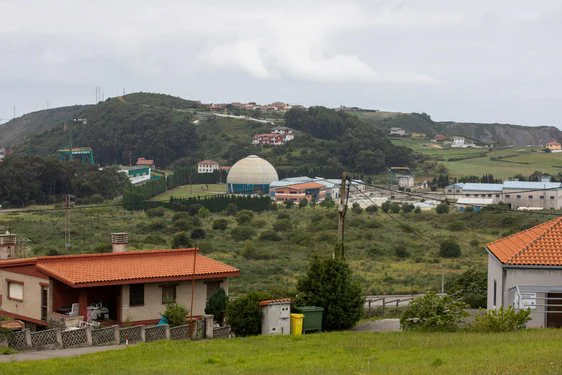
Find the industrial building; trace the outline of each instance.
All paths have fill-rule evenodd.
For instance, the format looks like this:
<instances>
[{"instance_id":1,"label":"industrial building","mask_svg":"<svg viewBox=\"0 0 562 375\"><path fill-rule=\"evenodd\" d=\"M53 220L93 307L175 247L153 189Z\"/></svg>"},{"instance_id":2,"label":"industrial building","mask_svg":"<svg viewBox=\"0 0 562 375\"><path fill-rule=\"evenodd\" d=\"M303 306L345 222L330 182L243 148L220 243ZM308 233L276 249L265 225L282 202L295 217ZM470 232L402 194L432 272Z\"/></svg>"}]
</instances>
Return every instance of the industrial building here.
<instances>
[{"instance_id":1,"label":"industrial building","mask_svg":"<svg viewBox=\"0 0 562 375\"><path fill-rule=\"evenodd\" d=\"M270 183L278 180L278 175L272 164L265 160L255 155L251 155L240 160L233 165L228 174L227 179L227 192L231 194L246 194L250 195L257 194L269 194Z\"/></svg>"}]
</instances>

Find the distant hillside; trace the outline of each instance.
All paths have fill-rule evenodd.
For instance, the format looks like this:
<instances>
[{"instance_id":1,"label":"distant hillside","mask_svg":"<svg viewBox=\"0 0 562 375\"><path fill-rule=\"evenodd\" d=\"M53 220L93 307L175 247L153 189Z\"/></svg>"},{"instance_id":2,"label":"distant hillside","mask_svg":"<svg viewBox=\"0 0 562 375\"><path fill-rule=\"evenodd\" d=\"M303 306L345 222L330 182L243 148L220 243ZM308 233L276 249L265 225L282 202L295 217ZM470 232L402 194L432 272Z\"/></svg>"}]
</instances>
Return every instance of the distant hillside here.
<instances>
[{"instance_id":1,"label":"distant hillside","mask_svg":"<svg viewBox=\"0 0 562 375\"><path fill-rule=\"evenodd\" d=\"M75 105L73 106L56 108L29 113L9 121L7 123L0 125L0 145L9 147L21 142L27 137L44 132L62 124L63 123L72 119L79 113L91 106L83 105Z\"/></svg>"},{"instance_id":2,"label":"distant hillside","mask_svg":"<svg viewBox=\"0 0 562 375\"><path fill-rule=\"evenodd\" d=\"M562 132L557 128L553 126L539 126L535 127L506 124L474 123L440 122L435 122L427 114L372 111L353 110L351 112L363 120L383 129L388 129L391 127L399 127L412 132L421 133L431 136L441 133L451 136L458 135L467 137L484 143L492 144L526 146L527 145L543 145L551 139L562 141Z\"/></svg>"}]
</instances>

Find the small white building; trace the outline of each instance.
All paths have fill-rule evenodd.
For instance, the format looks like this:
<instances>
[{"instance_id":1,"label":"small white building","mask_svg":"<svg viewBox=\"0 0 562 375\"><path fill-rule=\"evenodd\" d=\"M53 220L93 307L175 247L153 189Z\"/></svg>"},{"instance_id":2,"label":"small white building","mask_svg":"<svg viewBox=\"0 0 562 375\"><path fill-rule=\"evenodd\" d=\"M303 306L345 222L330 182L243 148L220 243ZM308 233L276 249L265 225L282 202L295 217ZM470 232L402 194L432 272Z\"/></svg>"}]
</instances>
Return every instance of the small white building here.
<instances>
[{"instance_id":1,"label":"small white building","mask_svg":"<svg viewBox=\"0 0 562 375\"><path fill-rule=\"evenodd\" d=\"M262 322L262 335L290 335L290 309L291 299L276 299L274 300L268 300L260 302L260 307L261 305L263 315Z\"/></svg>"},{"instance_id":2,"label":"small white building","mask_svg":"<svg viewBox=\"0 0 562 375\"><path fill-rule=\"evenodd\" d=\"M402 137L407 135L406 131L404 129L397 127L392 127L391 129L390 127L389 134L391 136L398 136Z\"/></svg>"},{"instance_id":3,"label":"small white building","mask_svg":"<svg viewBox=\"0 0 562 375\"><path fill-rule=\"evenodd\" d=\"M218 162L211 160L203 160L198 163L198 173L212 173L217 170L219 170L220 166Z\"/></svg>"},{"instance_id":4,"label":"small white building","mask_svg":"<svg viewBox=\"0 0 562 375\"><path fill-rule=\"evenodd\" d=\"M506 310L510 305L517 310L524 309L531 309L531 319L527 324L527 328L562 328L562 216L542 224L487 244L488 262L487 309L497 309L503 306Z\"/></svg>"},{"instance_id":5,"label":"small white building","mask_svg":"<svg viewBox=\"0 0 562 375\"><path fill-rule=\"evenodd\" d=\"M465 143L465 139L464 137L460 137L457 136L453 137L453 142L451 146L452 147L458 148L462 148L466 147Z\"/></svg>"}]
</instances>

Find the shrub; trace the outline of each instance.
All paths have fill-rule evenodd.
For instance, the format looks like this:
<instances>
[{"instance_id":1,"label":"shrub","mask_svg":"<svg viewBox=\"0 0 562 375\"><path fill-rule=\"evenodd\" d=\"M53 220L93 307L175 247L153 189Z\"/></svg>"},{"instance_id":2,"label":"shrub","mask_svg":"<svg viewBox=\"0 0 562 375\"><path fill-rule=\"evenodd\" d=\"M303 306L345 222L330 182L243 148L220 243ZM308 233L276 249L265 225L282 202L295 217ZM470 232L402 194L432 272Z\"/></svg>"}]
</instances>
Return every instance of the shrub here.
<instances>
[{"instance_id":1,"label":"shrub","mask_svg":"<svg viewBox=\"0 0 562 375\"><path fill-rule=\"evenodd\" d=\"M212 228L214 230L226 230L228 226L228 220L224 219L218 219L213 221Z\"/></svg>"},{"instance_id":2,"label":"shrub","mask_svg":"<svg viewBox=\"0 0 562 375\"><path fill-rule=\"evenodd\" d=\"M455 300L450 296L445 296L441 297L432 292L424 296L413 299L400 317L400 325L403 330L444 331L452 331L457 330L462 319L468 315L465 310L467 306L464 302Z\"/></svg>"},{"instance_id":3,"label":"shrub","mask_svg":"<svg viewBox=\"0 0 562 375\"><path fill-rule=\"evenodd\" d=\"M445 203L442 203L436 206L436 213L439 214L444 214L449 212L449 205Z\"/></svg>"},{"instance_id":4,"label":"shrub","mask_svg":"<svg viewBox=\"0 0 562 375\"><path fill-rule=\"evenodd\" d=\"M261 219L257 219L252 222L252 226L256 228L263 228L267 226L267 222L265 220Z\"/></svg>"},{"instance_id":5,"label":"shrub","mask_svg":"<svg viewBox=\"0 0 562 375\"><path fill-rule=\"evenodd\" d=\"M451 231L463 231L465 228L464 224L460 222L456 221L448 225L447 228Z\"/></svg>"},{"instance_id":6,"label":"shrub","mask_svg":"<svg viewBox=\"0 0 562 375\"><path fill-rule=\"evenodd\" d=\"M525 328L527 322L531 320L530 315L530 309L526 309L517 311L510 305L506 311L503 306L498 310L488 310L485 315L476 316L475 322L471 325L470 330L477 332L487 333L490 332L510 332L520 330Z\"/></svg>"},{"instance_id":7,"label":"shrub","mask_svg":"<svg viewBox=\"0 0 562 375\"><path fill-rule=\"evenodd\" d=\"M346 262L338 258L327 258L323 259L314 257L305 276L298 279L297 288L302 304L324 307L323 322L323 329L330 330L337 330L348 329L354 326L363 314L364 297L358 281L353 279L351 269Z\"/></svg>"},{"instance_id":8,"label":"shrub","mask_svg":"<svg viewBox=\"0 0 562 375\"><path fill-rule=\"evenodd\" d=\"M461 256L461 250L459 245L455 240L451 239L445 239L440 245L440 249L439 253L441 257L448 258L456 258Z\"/></svg>"},{"instance_id":9,"label":"shrub","mask_svg":"<svg viewBox=\"0 0 562 375\"><path fill-rule=\"evenodd\" d=\"M365 210L368 214L373 214L377 212L378 210L378 206L374 205L372 205L368 206Z\"/></svg>"},{"instance_id":10,"label":"shrub","mask_svg":"<svg viewBox=\"0 0 562 375\"><path fill-rule=\"evenodd\" d=\"M418 214L421 213L422 210L421 209L419 206L416 206L414 212L414 213Z\"/></svg>"},{"instance_id":11,"label":"shrub","mask_svg":"<svg viewBox=\"0 0 562 375\"><path fill-rule=\"evenodd\" d=\"M360 203L354 202L352 205L352 212L355 214L360 214L364 211L363 210L359 204Z\"/></svg>"},{"instance_id":12,"label":"shrub","mask_svg":"<svg viewBox=\"0 0 562 375\"><path fill-rule=\"evenodd\" d=\"M485 308L487 304L487 270L479 270L472 268L463 273L455 275L446 283L445 288L448 294L455 293L456 296L473 308Z\"/></svg>"},{"instance_id":13,"label":"shrub","mask_svg":"<svg viewBox=\"0 0 562 375\"><path fill-rule=\"evenodd\" d=\"M407 213L412 212L415 208L413 204L409 203L404 203L401 208L401 209L403 213Z\"/></svg>"},{"instance_id":14,"label":"shrub","mask_svg":"<svg viewBox=\"0 0 562 375\"><path fill-rule=\"evenodd\" d=\"M191 229L192 227L190 220L182 219L178 219L180 220L173 221L171 226L174 231L187 231Z\"/></svg>"},{"instance_id":15,"label":"shrub","mask_svg":"<svg viewBox=\"0 0 562 375\"><path fill-rule=\"evenodd\" d=\"M189 214L188 214L184 212L177 212L179 213L175 213L172 217L172 221L185 220L189 220L190 217Z\"/></svg>"},{"instance_id":16,"label":"shrub","mask_svg":"<svg viewBox=\"0 0 562 375\"><path fill-rule=\"evenodd\" d=\"M309 203L307 199L303 198L301 199L300 199L299 203L298 208L305 208L307 207Z\"/></svg>"},{"instance_id":17,"label":"shrub","mask_svg":"<svg viewBox=\"0 0 562 375\"><path fill-rule=\"evenodd\" d=\"M254 217L254 213L248 210L242 210L236 214L236 220L239 225L244 225L248 224L252 221Z\"/></svg>"},{"instance_id":18,"label":"shrub","mask_svg":"<svg viewBox=\"0 0 562 375\"><path fill-rule=\"evenodd\" d=\"M390 209L391 203L390 201L385 201L387 202L382 203L381 208L383 212L388 213Z\"/></svg>"},{"instance_id":19,"label":"shrub","mask_svg":"<svg viewBox=\"0 0 562 375\"><path fill-rule=\"evenodd\" d=\"M155 207L157 208L152 208L147 210L145 214L149 217L155 218L153 217L163 217L165 214L166 210L162 207Z\"/></svg>"},{"instance_id":20,"label":"shrub","mask_svg":"<svg viewBox=\"0 0 562 375\"><path fill-rule=\"evenodd\" d=\"M238 210L238 208L236 204L234 203L229 203L226 208L225 211L226 215L230 216L234 216L237 214Z\"/></svg>"},{"instance_id":21,"label":"shrub","mask_svg":"<svg viewBox=\"0 0 562 375\"><path fill-rule=\"evenodd\" d=\"M166 227L166 221L161 219L156 219L148 224L148 230L157 232L160 231L164 230Z\"/></svg>"},{"instance_id":22,"label":"shrub","mask_svg":"<svg viewBox=\"0 0 562 375\"><path fill-rule=\"evenodd\" d=\"M262 311L259 303L263 298L259 293L251 293L250 294L237 298L236 300L228 304L226 311L226 322L230 325L233 332L238 336L245 337L243 336L257 335L261 333L261 329Z\"/></svg>"},{"instance_id":23,"label":"shrub","mask_svg":"<svg viewBox=\"0 0 562 375\"><path fill-rule=\"evenodd\" d=\"M400 206L396 203L391 203L390 206L390 212L395 214L400 212Z\"/></svg>"},{"instance_id":24,"label":"shrub","mask_svg":"<svg viewBox=\"0 0 562 375\"><path fill-rule=\"evenodd\" d=\"M196 229L192 230L190 235L191 239L204 239L206 234L205 230L202 228L194 228Z\"/></svg>"},{"instance_id":25,"label":"shrub","mask_svg":"<svg viewBox=\"0 0 562 375\"><path fill-rule=\"evenodd\" d=\"M277 215L277 220L281 220L285 219L290 220L291 218L292 217L288 214L290 213L284 212L283 211L281 212Z\"/></svg>"},{"instance_id":26,"label":"shrub","mask_svg":"<svg viewBox=\"0 0 562 375\"><path fill-rule=\"evenodd\" d=\"M205 207L201 207L198 211L197 216L200 218L205 218L209 216L210 215L210 211Z\"/></svg>"},{"instance_id":27,"label":"shrub","mask_svg":"<svg viewBox=\"0 0 562 375\"><path fill-rule=\"evenodd\" d=\"M97 246L92 250L96 253L111 253L112 251L112 244L108 243L106 244L102 244ZM59 254L54 254L57 255ZM51 255L50 253L49 255Z\"/></svg>"},{"instance_id":28,"label":"shrub","mask_svg":"<svg viewBox=\"0 0 562 375\"><path fill-rule=\"evenodd\" d=\"M221 327L224 323L224 319L228 302L228 297L224 289L219 287L209 298L206 305L205 310L205 314L212 314L214 317L214 321L218 323Z\"/></svg>"},{"instance_id":29,"label":"shrub","mask_svg":"<svg viewBox=\"0 0 562 375\"><path fill-rule=\"evenodd\" d=\"M231 237L236 241L244 241L249 239L255 236L256 235L256 231L251 227L247 226L236 226L238 227L232 229L231 232Z\"/></svg>"},{"instance_id":30,"label":"shrub","mask_svg":"<svg viewBox=\"0 0 562 375\"><path fill-rule=\"evenodd\" d=\"M283 239L273 230L269 230L262 232L259 236L259 240L266 241L280 241Z\"/></svg>"},{"instance_id":31,"label":"shrub","mask_svg":"<svg viewBox=\"0 0 562 375\"><path fill-rule=\"evenodd\" d=\"M183 305L171 302L166 303L166 308L162 315L166 317L170 326L178 326L186 324L186 319L189 312L187 308Z\"/></svg>"},{"instance_id":32,"label":"shrub","mask_svg":"<svg viewBox=\"0 0 562 375\"><path fill-rule=\"evenodd\" d=\"M189 236L186 232L179 232L174 235L172 239L171 245L172 249L183 248L187 248L191 247L191 244Z\"/></svg>"},{"instance_id":33,"label":"shrub","mask_svg":"<svg viewBox=\"0 0 562 375\"><path fill-rule=\"evenodd\" d=\"M294 206L294 202L291 200L288 199L284 201L285 207L288 209L292 208Z\"/></svg>"},{"instance_id":34,"label":"shrub","mask_svg":"<svg viewBox=\"0 0 562 375\"><path fill-rule=\"evenodd\" d=\"M395 247L395 255L400 258L405 258L409 256L410 254L406 248L406 247L402 245L399 245Z\"/></svg>"},{"instance_id":35,"label":"shrub","mask_svg":"<svg viewBox=\"0 0 562 375\"><path fill-rule=\"evenodd\" d=\"M187 212L192 216L196 216L201 208L204 207L200 204L196 203L189 205Z\"/></svg>"},{"instance_id":36,"label":"shrub","mask_svg":"<svg viewBox=\"0 0 562 375\"><path fill-rule=\"evenodd\" d=\"M474 210L475 209L471 206L465 206L463 212L466 213L472 213Z\"/></svg>"},{"instance_id":37,"label":"shrub","mask_svg":"<svg viewBox=\"0 0 562 375\"><path fill-rule=\"evenodd\" d=\"M272 228L276 231L288 231L292 229L292 225L291 221L286 219L281 219L283 220L279 220L273 224Z\"/></svg>"},{"instance_id":38,"label":"shrub","mask_svg":"<svg viewBox=\"0 0 562 375\"><path fill-rule=\"evenodd\" d=\"M335 203L331 196L326 196L326 197L320 204L321 207L327 208L331 208L335 207Z\"/></svg>"}]
</instances>

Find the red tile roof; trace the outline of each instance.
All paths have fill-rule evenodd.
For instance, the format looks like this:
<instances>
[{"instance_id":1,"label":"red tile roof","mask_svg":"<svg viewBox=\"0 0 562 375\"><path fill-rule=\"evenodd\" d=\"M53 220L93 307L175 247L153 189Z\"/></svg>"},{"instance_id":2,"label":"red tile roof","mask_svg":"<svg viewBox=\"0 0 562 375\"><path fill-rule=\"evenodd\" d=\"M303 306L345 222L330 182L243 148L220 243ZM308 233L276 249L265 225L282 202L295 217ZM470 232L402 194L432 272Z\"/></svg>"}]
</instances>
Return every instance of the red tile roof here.
<instances>
[{"instance_id":1,"label":"red tile roof","mask_svg":"<svg viewBox=\"0 0 562 375\"><path fill-rule=\"evenodd\" d=\"M290 301L292 300L288 298L284 298L282 299L277 299L261 301L259 304L263 307L271 304L277 304L282 303L284 304L292 302Z\"/></svg>"},{"instance_id":2,"label":"red tile roof","mask_svg":"<svg viewBox=\"0 0 562 375\"><path fill-rule=\"evenodd\" d=\"M488 249L501 263L511 265L529 265L552 266L562 266L562 216L526 230L487 244Z\"/></svg>"},{"instance_id":3,"label":"red tile roof","mask_svg":"<svg viewBox=\"0 0 562 375\"><path fill-rule=\"evenodd\" d=\"M104 285L120 285L134 283L175 281L239 276L239 269L199 254L197 249L178 249L176 250L164 250L134 251L119 253L95 254L86 254L38 257L18 260L24 262L34 261L38 270L73 287L80 287ZM14 266L15 261L0 261L0 268L7 266ZM193 272L194 258L195 258L195 272Z\"/></svg>"},{"instance_id":4,"label":"red tile roof","mask_svg":"<svg viewBox=\"0 0 562 375\"><path fill-rule=\"evenodd\" d=\"M287 187L296 189L300 190L311 189L315 189L319 188L320 189L324 189L325 185L319 183L313 182L308 182L304 183L298 183L286 186Z\"/></svg>"},{"instance_id":5,"label":"red tile roof","mask_svg":"<svg viewBox=\"0 0 562 375\"><path fill-rule=\"evenodd\" d=\"M154 163L154 161L150 159L146 159L143 157L139 157L136 163L136 165L153 165Z\"/></svg>"}]
</instances>

